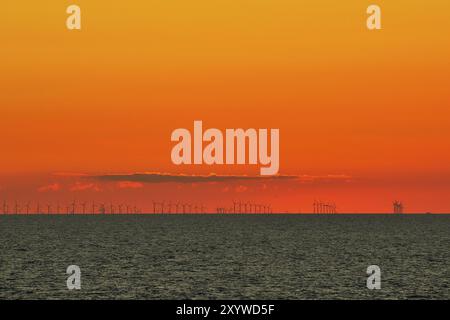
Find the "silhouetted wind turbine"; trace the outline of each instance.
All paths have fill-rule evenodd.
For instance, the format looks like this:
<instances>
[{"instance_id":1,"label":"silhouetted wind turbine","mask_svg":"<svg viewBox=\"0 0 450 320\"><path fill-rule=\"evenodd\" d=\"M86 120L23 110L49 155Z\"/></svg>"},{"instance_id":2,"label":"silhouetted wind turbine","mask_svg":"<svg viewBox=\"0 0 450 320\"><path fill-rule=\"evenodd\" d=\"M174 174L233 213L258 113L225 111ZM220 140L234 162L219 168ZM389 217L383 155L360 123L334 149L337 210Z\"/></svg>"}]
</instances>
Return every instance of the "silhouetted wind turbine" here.
<instances>
[{"instance_id":1,"label":"silhouetted wind turbine","mask_svg":"<svg viewBox=\"0 0 450 320\"><path fill-rule=\"evenodd\" d=\"M8 214L9 208L8 209L8 205L5 199L3 202L3 214Z\"/></svg>"},{"instance_id":2,"label":"silhouetted wind turbine","mask_svg":"<svg viewBox=\"0 0 450 320\"><path fill-rule=\"evenodd\" d=\"M74 214L76 213L76 202L74 199L71 205L72 206L72 210L71 213Z\"/></svg>"},{"instance_id":3,"label":"silhouetted wind turbine","mask_svg":"<svg viewBox=\"0 0 450 320\"><path fill-rule=\"evenodd\" d=\"M30 209L30 202L28 201L25 206L26 208L26 213L28 216Z\"/></svg>"},{"instance_id":4,"label":"silhouetted wind turbine","mask_svg":"<svg viewBox=\"0 0 450 320\"><path fill-rule=\"evenodd\" d=\"M104 203L100 203L99 206L99 213L102 214L106 214L106 210L105 205Z\"/></svg>"},{"instance_id":5,"label":"silhouetted wind turbine","mask_svg":"<svg viewBox=\"0 0 450 320\"><path fill-rule=\"evenodd\" d=\"M82 208L82 213L85 214L86 212L86 207L87 203L86 202L82 202L81 204Z\"/></svg>"}]
</instances>

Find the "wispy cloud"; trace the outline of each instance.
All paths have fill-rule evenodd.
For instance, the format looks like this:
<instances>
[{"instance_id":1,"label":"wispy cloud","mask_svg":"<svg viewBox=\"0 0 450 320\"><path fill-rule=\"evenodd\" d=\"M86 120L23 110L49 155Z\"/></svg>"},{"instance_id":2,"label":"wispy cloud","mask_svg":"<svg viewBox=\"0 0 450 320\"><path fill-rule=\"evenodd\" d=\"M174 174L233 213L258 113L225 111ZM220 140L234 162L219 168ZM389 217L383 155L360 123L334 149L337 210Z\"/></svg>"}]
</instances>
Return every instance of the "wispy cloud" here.
<instances>
[{"instance_id":1,"label":"wispy cloud","mask_svg":"<svg viewBox=\"0 0 450 320\"><path fill-rule=\"evenodd\" d=\"M37 189L38 192L52 192L59 191L61 189L61 185L58 183L53 183L51 184L42 186Z\"/></svg>"},{"instance_id":2,"label":"wispy cloud","mask_svg":"<svg viewBox=\"0 0 450 320\"><path fill-rule=\"evenodd\" d=\"M128 181L121 181L117 183L117 186L122 189L128 189L126 188L133 189L141 188L145 185L144 184L140 182Z\"/></svg>"},{"instance_id":3,"label":"wispy cloud","mask_svg":"<svg viewBox=\"0 0 450 320\"><path fill-rule=\"evenodd\" d=\"M72 186L71 185L70 190L73 191L83 191L90 190L97 191L101 191L100 187L93 183L85 183L77 182Z\"/></svg>"},{"instance_id":4,"label":"wispy cloud","mask_svg":"<svg viewBox=\"0 0 450 320\"><path fill-rule=\"evenodd\" d=\"M248 189L248 187L241 185L240 185L235 188L235 192L240 193L246 192Z\"/></svg>"}]
</instances>

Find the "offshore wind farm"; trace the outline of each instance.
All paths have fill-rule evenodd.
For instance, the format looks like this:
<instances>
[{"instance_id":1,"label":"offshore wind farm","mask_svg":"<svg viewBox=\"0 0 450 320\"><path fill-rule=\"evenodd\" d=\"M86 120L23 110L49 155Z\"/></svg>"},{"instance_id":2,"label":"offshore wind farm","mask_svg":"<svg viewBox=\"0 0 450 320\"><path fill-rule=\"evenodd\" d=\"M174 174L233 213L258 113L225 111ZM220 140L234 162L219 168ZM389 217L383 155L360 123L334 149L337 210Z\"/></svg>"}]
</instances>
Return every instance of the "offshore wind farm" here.
<instances>
[{"instance_id":1,"label":"offshore wind farm","mask_svg":"<svg viewBox=\"0 0 450 320\"><path fill-rule=\"evenodd\" d=\"M74 200L63 205L59 201L55 203L46 203L43 207L39 201L35 203L29 201L22 203L16 200L11 203L5 200L2 202L0 214L7 215L55 214L59 215L90 214L193 214L278 214L282 213L305 214L338 214L337 207L334 202L326 202L314 200L311 211L301 212L301 210L292 212L288 210L274 210L271 204L260 204L249 201L235 200L228 206L216 206L212 208L208 207L201 203L194 203L175 201L159 201L151 200L152 206L150 210L144 210L135 205L125 203L76 201ZM404 214L404 204L396 199L393 203L393 214ZM430 215L430 212L425 213Z\"/></svg>"}]
</instances>

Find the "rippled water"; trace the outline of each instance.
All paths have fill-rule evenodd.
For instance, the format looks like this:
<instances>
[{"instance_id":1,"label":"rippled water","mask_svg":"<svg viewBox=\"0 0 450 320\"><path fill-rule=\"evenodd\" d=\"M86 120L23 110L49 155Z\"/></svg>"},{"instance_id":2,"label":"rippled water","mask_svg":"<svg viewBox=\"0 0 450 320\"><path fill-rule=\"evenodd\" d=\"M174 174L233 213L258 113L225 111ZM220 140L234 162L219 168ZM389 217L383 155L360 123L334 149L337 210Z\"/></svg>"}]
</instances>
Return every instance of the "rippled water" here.
<instances>
[{"instance_id":1,"label":"rippled water","mask_svg":"<svg viewBox=\"0 0 450 320\"><path fill-rule=\"evenodd\" d=\"M135 216L0 216L0 299L45 299L77 298L150 299L324 299L345 298L358 299L389 298L450 298L450 216L389 216L385 215L357 216L256 215L238 216L197 215ZM370 291L366 287L366 267L373 264L380 265L382 272L382 289ZM81 268L82 289L69 291L66 286L66 267L73 264Z\"/></svg>"}]
</instances>

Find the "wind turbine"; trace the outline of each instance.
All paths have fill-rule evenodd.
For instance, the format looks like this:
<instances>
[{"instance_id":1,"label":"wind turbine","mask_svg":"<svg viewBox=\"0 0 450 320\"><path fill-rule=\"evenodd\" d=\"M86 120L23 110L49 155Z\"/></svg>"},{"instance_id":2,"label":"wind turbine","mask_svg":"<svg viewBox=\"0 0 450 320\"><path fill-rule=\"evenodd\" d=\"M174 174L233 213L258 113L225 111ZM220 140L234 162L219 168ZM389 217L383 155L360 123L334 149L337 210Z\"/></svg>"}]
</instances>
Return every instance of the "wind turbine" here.
<instances>
[{"instance_id":1,"label":"wind turbine","mask_svg":"<svg viewBox=\"0 0 450 320\"><path fill-rule=\"evenodd\" d=\"M82 213L85 214L86 212L86 207L87 203L86 202L82 202L81 204L82 208Z\"/></svg>"},{"instance_id":2,"label":"wind turbine","mask_svg":"<svg viewBox=\"0 0 450 320\"><path fill-rule=\"evenodd\" d=\"M404 210L403 203L401 202L396 200L394 203L394 213L398 213L399 214L403 213L403 208Z\"/></svg>"},{"instance_id":3,"label":"wind turbine","mask_svg":"<svg viewBox=\"0 0 450 320\"><path fill-rule=\"evenodd\" d=\"M72 209L71 213L74 214L76 213L76 202L74 199L72 203L71 206L72 204Z\"/></svg>"},{"instance_id":4,"label":"wind turbine","mask_svg":"<svg viewBox=\"0 0 450 320\"><path fill-rule=\"evenodd\" d=\"M30 201L28 201L25 206L26 210L26 214L28 215L30 210Z\"/></svg>"},{"instance_id":5,"label":"wind turbine","mask_svg":"<svg viewBox=\"0 0 450 320\"><path fill-rule=\"evenodd\" d=\"M5 199L3 202L3 214L8 214L9 208L8 209L8 205Z\"/></svg>"},{"instance_id":6,"label":"wind turbine","mask_svg":"<svg viewBox=\"0 0 450 320\"><path fill-rule=\"evenodd\" d=\"M394 209L394 213L400 213L400 202L396 200L393 202Z\"/></svg>"},{"instance_id":7,"label":"wind turbine","mask_svg":"<svg viewBox=\"0 0 450 320\"><path fill-rule=\"evenodd\" d=\"M102 214L106 214L106 210L105 205L104 203L100 203L99 206L99 213Z\"/></svg>"},{"instance_id":8,"label":"wind turbine","mask_svg":"<svg viewBox=\"0 0 450 320\"><path fill-rule=\"evenodd\" d=\"M51 212L51 204L47 204L47 214L50 214Z\"/></svg>"}]
</instances>

